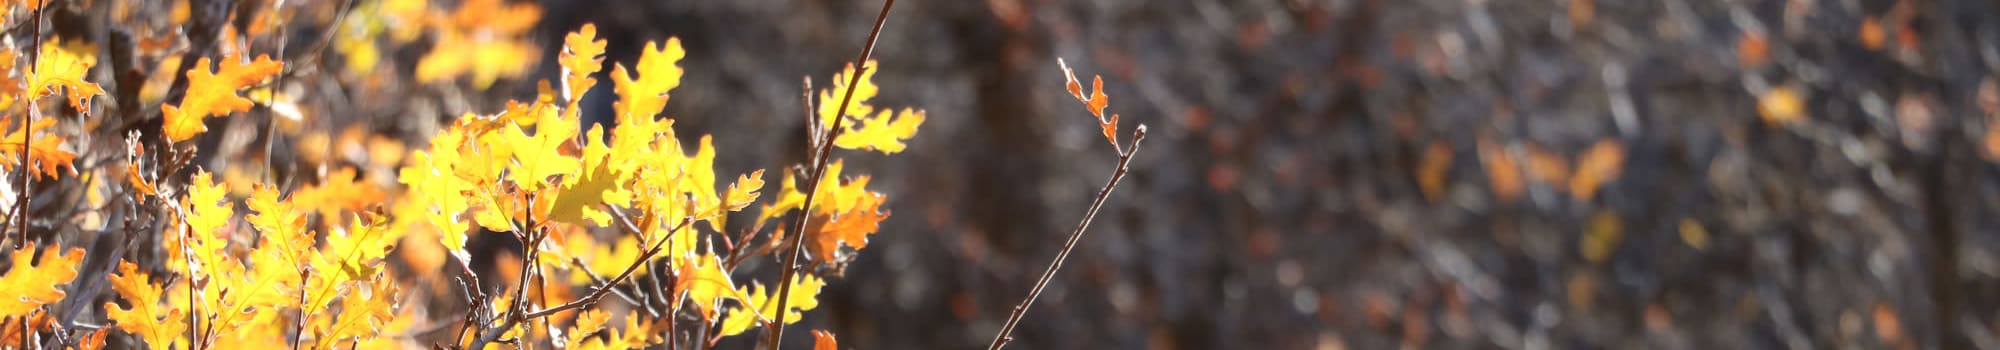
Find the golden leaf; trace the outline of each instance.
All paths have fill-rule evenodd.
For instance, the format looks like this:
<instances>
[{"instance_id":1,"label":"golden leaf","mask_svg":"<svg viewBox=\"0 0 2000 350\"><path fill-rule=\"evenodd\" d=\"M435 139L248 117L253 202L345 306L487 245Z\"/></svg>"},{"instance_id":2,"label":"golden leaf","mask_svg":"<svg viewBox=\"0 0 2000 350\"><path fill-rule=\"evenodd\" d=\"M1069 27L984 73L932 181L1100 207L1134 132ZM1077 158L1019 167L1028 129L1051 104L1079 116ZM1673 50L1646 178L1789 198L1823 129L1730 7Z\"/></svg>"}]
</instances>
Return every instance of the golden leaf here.
<instances>
[{"instance_id":1,"label":"golden leaf","mask_svg":"<svg viewBox=\"0 0 2000 350\"><path fill-rule=\"evenodd\" d=\"M283 63L272 60L268 56L260 55L254 60L244 64L239 58L224 58L218 70L210 71L211 61L207 58L200 59L194 68L188 71L188 87L180 105L166 105L161 108L165 119L164 134L171 141L183 141L208 130L202 120L210 116L220 116L235 112L247 111L252 105L252 101L237 94L239 90L262 81L282 71Z\"/></svg>"},{"instance_id":2,"label":"golden leaf","mask_svg":"<svg viewBox=\"0 0 2000 350\"><path fill-rule=\"evenodd\" d=\"M77 276L76 267L84 257L82 248L73 248L63 254L58 247L52 245L45 250L40 264L34 264L33 260L36 252L34 243L30 242L12 253L12 267L4 275L0 275L0 294L10 297L0 297L0 317L24 317L38 309L43 305L61 301L65 295L64 291L55 285L68 283Z\"/></svg>"}]
</instances>

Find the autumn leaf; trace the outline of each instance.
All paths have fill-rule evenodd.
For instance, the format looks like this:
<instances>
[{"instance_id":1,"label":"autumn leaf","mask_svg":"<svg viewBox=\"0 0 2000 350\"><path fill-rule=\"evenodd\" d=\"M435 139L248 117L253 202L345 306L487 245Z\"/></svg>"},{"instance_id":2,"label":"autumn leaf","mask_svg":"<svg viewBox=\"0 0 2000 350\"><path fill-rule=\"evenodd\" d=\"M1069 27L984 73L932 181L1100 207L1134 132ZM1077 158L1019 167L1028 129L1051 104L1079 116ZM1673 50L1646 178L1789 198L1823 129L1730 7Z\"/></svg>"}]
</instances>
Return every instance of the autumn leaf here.
<instances>
[{"instance_id":1,"label":"autumn leaf","mask_svg":"<svg viewBox=\"0 0 2000 350\"><path fill-rule=\"evenodd\" d=\"M815 330L811 332L815 339L814 350L838 350L838 343L833 333L823 330Z\"/></svg>"},{"instance_id":2,"label":"autumn leaf","mask_svg":"<svg viewBox=\"0 0 2000 350\"><path fill-rule=\"evenodd\" d=\"M592 23L585 23L579 30L566 35L564 49L559 55L559 62L564 72L562 95L567 99L567 108L573 110L578 108L577 101L581 100L581 95L590 90L595 84L597 80L591 76L602 69L603 56L607 43L603 40L597 38L596 26Z\"/></svg>"},{"instance_id":3,"label":"autumn leaf","mask_svg":"<svg viewBox=\"0 0 2000 350\"><path fill-rule=\"evenodd\" d=\"M0 295L10 296L0 298L0 318L27 316L43 305L61 301L65 295L64 291L55 285L68 283L78 275L76 268L85 255L82 248L73 248L63 254L58 247L52 245L45 250L39 265L32 263L36 252L34 243L30 242L12 253L12 266L4 275L0 275Z\"/></svg>"},{"instance_id":4,"label":"autumn leaf","mask_svg":"<svg viewBox=\"0 0 2000 350\"><path fill-rule=\"evenodd\" d=\"M282 71L283 64L260 54L255 60L245 63L238 58L224 58L218 69L211 71L211 61L207 58L200 59L193 68L187 72L188 86L180 105L163 105L164 135L171 141L183 141L208 130L202 120L210 116L220 116L235 112L247 111L253 104L251 100L237 94L239 90L260 82Z\"/></svg>"},{"instance_id":5,"label":"autumn leaf","mask_svg":"<svg viewBox=\"0 0 2000 350\"><path fill-rule=\"evenodd\" d=\"M1100 76L1094 76L1091 94L1087 96L1083 94L1082 87L1073 72L1060 57L1058 62L1065 76L1067 89L1075 98L1084 103L1093 115L1097 117L1104 137L1116 147L1117 141L1115 135L1119 116L1114 114L1107 118L1103 112L1108 105L1108 98L1103 91L1103 82Z\"/></svg>"},{"instance_id":6,"label":"autumn leaf","mask_svg":"<svg viewBox=\"0 0 2000 350\"><path fill-rule=\"evenodd\" d=\"M502 0L469 0L460 3L454 12L442 18L433 19L430 27L436 35L434 47L419 60L414 72L417 79L423 82L437 82L470 74L473 87L484 90L501 77L510 77L524 74L534 66L540 51L522 39L540 18L542 10L533 4L507 4Z\"/></svg>"},{"instance_id":7,"label":"autumn leaf","mask_svg":"<svg viewBox=\"0 0 2000 350\"><path fill-rule=\"evenodd\" d=\"M234 216L234 206L226 197L228 191L223 187L214 183L211 173L204 171L196 174L188 187L183 203L185 212L181 213L187 229L186 234L170 234L167 239L169 256L175 261L192 258L197 270L210 270L221 268L232 260L225 251L229 235L223 229ZM184 264L167 264L176 273L187 274L192 272Z\"/></svg>"},{"instance_id":8,"label":"autumn leaf","mask_svg":"<svg viewBox=\"0 0 2000 350\"><path fill-rule=\"evenodd\" d=\"M683 71L677 64L686 54L677 38L669 38L663 47L653 42L648 42L635 66L636 76L621 63L616 65L611 75L619 101L613 103L621 128L630 121L646 119L652 119L663 110L668 98L668 92L679 86Z\"/></svg>"},{"instance_id":9,"label":"autumn leaf","mask_svg":"<svg viewBox=\"0 0 2000 350\"><path fill-rule=\"evenodd\" d=\"M553 204L549 206L548 220L559 222L590 222L601 227L610 227L611 216L602 206L608 204L624 207L629 205L633 197L631 191L623 187L628 183L623 175L611 166L612 153L602 140L603 126L593 126L586 136L588 145L583 149L583 166L580 176L565 177L562 191L556 193Z\"/></svg>"},{"instance_id":10,"label":"autumn leaf","mask_svg":"<svg viewBox=\"0 0 2000 350\"><path fill-rule=\"evenodd\" d=\"M32 132L36 134L28 148L30 162L35 165L30 167L36 175L45 178L56 178L58 168L72 168L76 154L61 149L61 145L67 138L48 134L45 130L55 125L57 121L52 118L43 118L31 124L11 131L5 135L4 142L0 142L0 168L11 170L19 166L19 155L28 133ZM8 124L11 118L0 118L0 125Z\"/></svg>"},{"instance_id":11,"label":"autumn leaf","mask_svg":"<svg viewBox=\"0 0 2000 350\"><path fill-rule=\"evenodd\" d=\"M1432 141L1427 147L1419 164L1417 179L1420 189L1427 198L1434 201L1440 199L1444 192L1452 161L1454 155L1450 145L1442 140Z\"/></svg>"},{"instance_id":12,"label":"autumn leaf","mask_svg":"<svg viewBox=\"0 0 2000 350\"><path fill-rule=\"evenodd\" d=\"M736 289L727 272L722 270L720 259L714 255L705 254L698 256L691 256L675 260L676 278L672 290L686 295L686 299L694 304L694 309L702 315L704 319L713 319L718 312L721 302L725 300L741 300L745 299ZM680 309L683 304L678 298L673 305L673 309Z\"/></svg>"},{"instance_id":13,"label":"autumn leaf","mask_svg":"<svg viewBox=\"0 0 2000 350\"><path fill-rule=\"evenodd\" d=\"M868 241L868 237L878 231L880 222L888 217L888 213L878 209L886 197L876 193L866 193L852 203L844 205L845 209L832 217L812 220L808 229L813 240L812 252L818 261L836 261L840 247L844 245L858 249L866 248ZM859 192L866 192L858 188L867 185L865 177L849 184Z\"/></svg>"},{"instance_id":14,"label":"autumn leaf","mask_svg":"<svg viewBox=\"0 0 2000 350\"><path fill-rule=\"evenodd\" d=\"M1759 97L1758 104L1758 109L1763 120L1769 125L1780 126L1795 124L1805 119L1806 108L1802 96L1791 87L1787 86L1777 86L1771 88Z\"/></svg>"},{"instance_id":15,"label":"autumn leaf","mask_svg":"<svg viewBox=\"0 0 2000 350\"><path fill-rule=\"evenodd\" d=\"M148 274L138 271L138 266L130 262L120 261L118 273L110 275L108 279L114 291L131 306L122 308L112 301L104 304L105 317L115 323L118 329L137 335L151 348L170 349L179 341L187 323L180 308L163 307L159 304L164 293L162 286L150 283Z\"/></svg>"},{"instance_id":16,"label":"autumn leaf","mask_svg":"<svg viewBox=\"0 0 2000 350\"><path fill-rule=\"evenodd\" d=\"M394 316L396 281L382 276L377 276L358 288L350 291L342 297L340 312L338 317L333 317L333 322L315 330L318 342L313 348L322 349L338 348L338 342L347 340L374 337L379 335L379 328L389 323L390 319Z\"/></svg>"},{"instance_id":17,"label":"autumn leaf","mask_svg":"<svg viewBox=\"0 0 2000 350\"><path fill-rule=\"evenodd\" d=\"M566 341L562 344L572 348L578 348L593 334L604 329L609 317L606 311L599 309L589 309L580 313L570 329L565 333Z\"/></svg>"},{"instance_id":18,"label":"autumn leaf","mask_svg":"<svg viewBox=\"0 0 2000 350\"><path fill-rule=\"evenodd\" d=\"M90 112L88 106L84 101L93 96L102 95L104 91L96 84L86 81L85 78L94 62L94 57L86 56L72 50L64 48L59 39L50 39L40 45L40 54L35 64L34 71L29 79L28 98L37 98L53 94L60 90L68 90L68 100L71 106L84 113Z\"/></svg>"},{"instance_id":19,"label":"autumn leaf","mask_svg":"<svg viewBox=\"0 0 2000 350\"><path fill-rule=\"evenodd\" d=\"M853 95L844 113L839 110L841 99L846 98L850 81L856 73L855 68L850 65L833 76L833 88L820 90L818 114L822 128L831 128L836 117L845 117L850 120L841 122L841 131L834 141L834 146L849 149L877 151L886 154L898 153L906 148L904 141L914 136L918 127L925 121L925 112L921 110L905 109L898 113L887 108L875 114L875 108L868 102L879 93L879 87L872 82L872 78L877 70L872 69L862 72L859 79L853 87ZM867 66L874 67L877 63L871 60Z\"/></svg>"},{"instance_id":20,"label":"autumn leaf","mask_svg":"<svg viewBox=\"0 0 2000 350\"><path fill-rule=\"evenodd\" d=\"M872 78L879 70L871 69L861 72L858 80L850 86L857 69L851 64L846 66L832 77L832 89L822 89L818 97L818 115L822 128L830 128L836 117L846 116L858 119L871 114L874 108L869 103L879 92L879 88L872 82ZM843 99L850 99L846 109L842 112L840 104ZM865 63L867 67L876 67L878 62L871 60ZM852 98L847 97L851 88Z\"/></svg>"},{"instance_id":21,"label":"autumn leaf","mask_svg":"<svg viewBox=\"0 0 2000 350\"><path fill-rule=\"evenodd\" d=\"M577 158L560 154L559 150L575 138L578 128L575 121L563 119L551 110L540 117L533 135L529 135L518 125L511 125L501 134L505 141L513 150L512 154L514 162L508 173L510 180L527 192L537 191L547 184L550 177L561 175L573 175L579 173L581 164Z\"/></svg>"},{"instance_id":22,"label":"autumn leaf","mask_svg":"<svg viewBox=\"0 0 2000 350\"><path fill-rule=\"evenodd\" d=\"M323 219L338 219L342 213L358 213L366 211L372 206L382 203L390 195L374 185L361 180L355 168L343 166L329 172L323 177L321 183L304 186L294 191L293 197L295 201L306 204L315 209Z\"/></svg>"},{"instance_id":23,"label":"autumn leaf","mask_svg":"<svg viewBox=\"0 0 2000 350\"><path fill-rule=\"evenodd\" d=\"M858 123L848 123L842 126L844 130L835 140L835 146L848 149L873 150L888 154L898 153L905 149L904 140L912 137L925 119L924 111L905 108L891 120L892 110L885 110L873 117L860 119Z\"/></svg>"},{"instance_id":24,"label":"autumn leaf","mask_svg":"<svg viewBox=\"0 0 2000 350\"><path fill-rule=\"evenodd\" d=\"M1595 263L1603 262L1617 247L1623 235L1622 222L1616 212L1609 210L1601 210L1590 218L1589 224L1579 248L1586 260Z\"/></svg>"},{"instance_id":25,"label":"autumn leaf","mask_svg":"<svg viewBox=\"0 0 2000 350\"><path fill-rule=\"evenodd\" d=\"M767 290L761 283L754 283L747 289L739 289L738 292L747 296L742 304L732 308L721 324L721 329L718 334L725 336L740 334L761 324L766 321L777 322L773 316L780 314L776 295L780 288L771 288ZM794 323L803 318L803 313L818 307L817 295L825 284L822 279L808 274L800 274L792 282L787 304L782 320L788 324Z\"/></svg>"},{"instance_id":26,"label":"autumn leaf","mask_svg":"<svg viewBox=\"0 0 2000 350\"><path fill-rule=\"evenodd\" d=\"M1587 200L1594 197L1603 184L1617 178L1622 168L1624 157L1624 151L1622 146L1617 140L1607 139L1596 143L1578 158L1569 186L1569 190L1572 196L1578 200Z\"/></svg>"},{"instance_id":27,"label":"autumn leaf","mask_svg":"<svg viewBox=\"0 0 2000 350\"><path fill-rule=\"evenodd\" d=\"M1503 145L1496 143L1484 136L1478 139L1478 153L1486 171L1489 185L1494 196L1501 201L1512 201L1519 198L1527 183L1521 174L1521 168L1513 155Z\"/></svg>"}]
</instances>

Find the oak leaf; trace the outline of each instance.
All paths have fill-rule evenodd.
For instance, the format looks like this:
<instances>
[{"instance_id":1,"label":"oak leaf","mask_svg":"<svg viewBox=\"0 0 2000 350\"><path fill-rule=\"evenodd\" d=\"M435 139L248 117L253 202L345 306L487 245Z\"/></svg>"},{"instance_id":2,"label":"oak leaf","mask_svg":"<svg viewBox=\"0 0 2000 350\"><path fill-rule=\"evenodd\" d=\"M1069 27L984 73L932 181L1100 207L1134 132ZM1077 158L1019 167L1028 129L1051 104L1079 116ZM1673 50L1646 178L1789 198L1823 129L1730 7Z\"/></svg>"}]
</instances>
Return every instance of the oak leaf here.
<instances>
[{"instance_id":1,"label":"oak leaf","mask_svg":"<svg viewBox=\"0 0 2000 350\"><path fill-rule=\"evenodd\" d=\"M56 124L56 120L51 118L43 118L23 127L8 132L0 144L0 168L11 170L18 166L21 147L29 132L37 134L27 148L30 162L35 166L28 167L37 175L44 178L55 178L58 168L72 168L76 154L61 149L61 144L67 140L63 137L49 134L46 130ZM8 118L0 118L0 125L7 124Z\"/></svg>"},{"instance_id":2,"label":"oak leaf","mask_svg":"<svg viewBox=\"0 0 2000 350\"><path fill-rule=\"evenodd\" d=\"M171 141L183 141L208 130L202 119L211 116L220 116L235 112L246 111L253 105L252 101L238 94L239 90L260 82L282 71L283 64L260 54L255 60L245 63L239 58L224 58L217 69L211 71L211 61L207 58L200 59L194 68L187 72L188 88L179 105L163 105L164 135Z\"/></svg>"},{"instance_id":3,"label":"oak leaf","mask_svg":"<svg viewBox=\"0 0 2000 350\"><path fill-rule=\"evenodd\" d=\"M623 63L615 65L612 75L615 89L620 98L614 105L621 128L630 121L644 119L651 119L663 110L671 90L679 86L683 71L677 64L686 54L678 38L669 38L663 47L650 41L643 50L634 68L636 75L629 71Z\"/></svg>"},{"instance_id":4,"label":"oak leaf","mask_svg":"<svg viewBox=\"0 0 2000 350\"><path fill-rule=\"evenodd\" d=\"M1094 76L1091 94L1087 96L1083 94L1082 86L1072 71L1061 58L1057 60L1066 78L1066 89L1075 98L1084 103L1091 112L1097 118L1104 137L1116 147L1117 143L1115 135L1119 115L1114 114L1107 118L1103 112L1108 104L1108 98L1103 91L1103 82L1100 76Z\"/></svg>"},{"instance_id":5,"label":"oak leaf","mask_svg":"<svg viewBox=\"0 0 2000 350\"><path fill-rule=\"evenodd\" d=\"M78 275L76 268L84 256L82 248L73 248L63 254L58 247L50 246L44 251L40 264L33 263L36 252L35 245L31 242L12 253L12 267L4 275L0 275L0 294L7 297L0 297L0 317L20 317L29 315L43 305L61 301L65 295L64 291L55 285L68 283Z\"/></svg>"},{"instance_id":6,"label":"oak leaf","mask_svg":"<svg viewBox=\"0 0 2000 350\"><path fill-rule=\"evenodd\" d=\"M80 111L88 113L89 109L84 100L93 96L102 95L104 91L96 84L84 80L95 60L93 56L86 56L71 49L67 49L55 38L41 44L40 54L35 64L34 71L29 78L29 98L37 98L53 94L60 90L67 90L70 105Z\"/></svg>"},{"instance_id":7,"label":"oak leaf","mask_svg":"<svg viewBox=\"0 0 2000 350\"><path fill-rule=\"evenodd\" d=\"M173 348L185 331L186 322L181 308L160 306L164 291L162 286L150 283L148 274L140 272L136 264L121 261L117 273L109 276L109 281L114 291L131 306L122 308L112 301L104 304L105 317L116 323L117 328L136 335L152 348L161 349Z\"/></svg>"}]
</instances>

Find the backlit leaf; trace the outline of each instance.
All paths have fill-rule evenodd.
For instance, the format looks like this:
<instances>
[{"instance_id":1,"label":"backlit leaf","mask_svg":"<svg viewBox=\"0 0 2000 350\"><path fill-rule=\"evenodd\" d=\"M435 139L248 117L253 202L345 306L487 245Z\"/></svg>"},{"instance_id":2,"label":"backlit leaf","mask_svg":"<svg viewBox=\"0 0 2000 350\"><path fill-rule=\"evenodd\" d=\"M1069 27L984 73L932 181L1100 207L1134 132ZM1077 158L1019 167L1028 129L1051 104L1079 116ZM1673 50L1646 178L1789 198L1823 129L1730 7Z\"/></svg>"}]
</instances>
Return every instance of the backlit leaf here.
<instances>
[{"instance_id":1,"label":"backlit leaf","mask_svg":"<svg viewBox=\"0 0 2000 350\"><path fill-rule=\"evenodd\" d=\"M52 39L41 44L40 53L29 81L29 98L37 98L55 93L60 90L68 90L68 100L71 106L85 113L89 112L88 106L84 101L93 96L103 95L104 91L96 84L84 79L95 61L94 56L88 56L70 49L65 49L58 39Z\"/></svg>"},{"instance_id":2,"label":"backlit leaf","mask_svg":"<svg viewBox=\"0 0 2000 350\"><path fill-rule=\"evenodd\" d=\"M180 104L162 106L162 112L165 119L164 134L171 141L183 141L208 130L202 120L210 116L220 116L235 112L247 111L253 104L251 100L237 94L239 90L260 82L282 71L284 65L261 54L255 60L245 63L239 58L223 58L218 69L211 71L211 60L204 57L187 73L188 88Z\"/></svg>"},{"instance_id":3,"label":"backlit leaf","mask_svg":"<svg viewBox=\"0 0 2000 350\"><path fill-rule=\"evenodd\" d=\"M66 253L52 245L45 250L39 264L34 264L35 244L31 242L12 252L12 266L4 275L0 275L0 297L0 317L25 317L43 305L61 301L66 294L56 285L68 283L77 276L77 266L85 256L82 248L72 248Z\"/></svg>"}]
</instances>

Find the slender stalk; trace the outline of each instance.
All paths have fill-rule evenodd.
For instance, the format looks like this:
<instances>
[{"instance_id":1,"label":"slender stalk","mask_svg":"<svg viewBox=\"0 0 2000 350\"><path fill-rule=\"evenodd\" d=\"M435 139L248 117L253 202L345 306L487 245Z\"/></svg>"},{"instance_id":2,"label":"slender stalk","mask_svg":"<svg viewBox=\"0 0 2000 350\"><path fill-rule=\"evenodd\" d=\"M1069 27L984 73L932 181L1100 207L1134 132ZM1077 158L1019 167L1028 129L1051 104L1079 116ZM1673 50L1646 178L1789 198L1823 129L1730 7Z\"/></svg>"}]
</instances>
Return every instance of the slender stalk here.
<instances>
[{"instance_id":1,"label":"slender stalk","mask_svg":"<svg viewBox=\"0 0 2000 350\"><path fill-rule=\"evenodd\" d=\"M812 207L819 185L825 174L833 143L842 130L841 124L846 119L845 114L861 77L871 68L867 64L889 13L896 0L886 0L854 64L856 68L851 76L836 113L842 114L835 117L831 126L825 130L823 137L817 145L817 156L810 159L813 166L800 211L801 215L793 231L791 246L781 275L777 308L779 316L775 326L771 327L768 338L769 350L778 350L781 346L786 315L788 311L791 285L800 267L799 260L803 252L804 237L812 214ZM809 120L809 127L817 124L817 120Z\"/></svg>"},{"instance_id":2,"label":"slender stalk","mask_svg":"<svg viewBox=\"0 0 2000 350\"><path fill-rule=\"evenodd\" d=\"M1127 173L1129 163L1138 150L1141 142L1146 134L1146 128L1142 124L1135 132L1131 146L1120 153L1117 166L1107 183L1101 188L1081 221L1071 233L1060 252L1047 268L1021 303L1015 307L1007 320L988 348L990 350L998 350L1012 340L1011 333L1019 324L1028 309L1044 290L1070 254L1112 191Z\"/></svg>"},{"instance_id":3,"label":"slender stalk","mask_svg":"<svg viewBox=\"0 0 2000 350\"><path fill-rule=\"evenodd\" d=\"M666 248L665 243L671 241L673 236L689 226L692 222L692 218L684 218L664 238L654 244L641 254L637 261L628 267L608 283L594 290L586 296L561 305L537 311L524 307L510 307L511 311L502 315L503 323L497 327L487 329L467 348L480 350L485 344L497 341L506 331L521 321L551 315L555 313L589 306L597 302L619 284L629 279L635 271L646 264L654 256ZM622 211L607 205L608 210L626 229L641 233L645 232L634 223ZM522 302L518 299L514 302L518 305Z\"/></svg>"}]
</instances>

